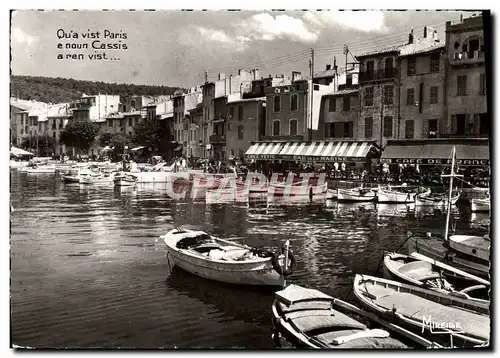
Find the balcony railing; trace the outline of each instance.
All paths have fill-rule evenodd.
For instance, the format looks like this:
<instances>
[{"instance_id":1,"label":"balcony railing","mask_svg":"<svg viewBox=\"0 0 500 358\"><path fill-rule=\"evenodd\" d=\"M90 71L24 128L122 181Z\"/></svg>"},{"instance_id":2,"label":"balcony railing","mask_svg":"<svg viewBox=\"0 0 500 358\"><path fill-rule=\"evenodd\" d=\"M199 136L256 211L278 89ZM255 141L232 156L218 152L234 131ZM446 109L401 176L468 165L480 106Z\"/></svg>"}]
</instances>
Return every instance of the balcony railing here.
<instances>
[{"instance_id":1,"label":"balcony railing","mask_svg":"<svg viewBox=\"0 0 500 358\"><path fill-rule=\"evenodd\" d=\"M388 80L396 78L398 72L396 68L389 68L385 69L381 69L372 71L368 71L360 72L359 75L359 81L357 82L365 82L383 80Z\"/></svg>"},{"instance_id":2,"label":"balcony railing","mask_svg":"<svg viewBox=\"0 0 500 358\"><path fill-rule=\"evenodd\" d=\"M480 51L472 51L468 52L459 52L453 53L452 58L450 62L451 65L459 66L461 65L474 64L483 63L485 60L485 56L484 52Z\"/></svg>"},{"instance_id":3,"label":"balcony railing","mask_svg":"<svg viewBox=\"0 0 500 358\"><path fill-rule=\"evenodd\" d=\"M225 135L221 135L213 134L214 135L210 135L209 139L210 143L224 143L226 142L226 138Z\"/></svg>"},{"instance_id":4,"label":"balcony railing","mask_svg":"<svg viewBox=\"0 0 500 358\"><path fill-rule=\"evenodd\" d=\"M302 135L268 135L266 136L262 136L262 141L285 140L288 141L300 141L304 140L304 136Z\"/></svg>"}]
</instances>

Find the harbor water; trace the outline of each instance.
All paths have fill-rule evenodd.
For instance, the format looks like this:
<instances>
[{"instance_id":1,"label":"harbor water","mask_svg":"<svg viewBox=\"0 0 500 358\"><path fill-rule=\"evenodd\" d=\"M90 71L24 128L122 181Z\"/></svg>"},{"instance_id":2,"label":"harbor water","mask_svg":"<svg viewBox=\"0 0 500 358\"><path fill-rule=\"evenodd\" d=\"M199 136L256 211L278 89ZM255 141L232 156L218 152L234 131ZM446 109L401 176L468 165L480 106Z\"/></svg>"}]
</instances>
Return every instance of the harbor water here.
<instances>
[{"instance_id":1,"label":"harbor water","mask_svg":"<svg viewBox=\"0 0 500 358\"><path fill-rule=\"evenodd\" d=\"M445 215L442 210L430 208L420 209L402 204L346 204L310 199L267 203L260 199L253 199L248 203L225 204L186 199L173 201L162 188L152 185L126 188L96 187L62 183L57 175L30 175L11 170L11 204L15 211L11 215L11 335L13 344L24 347L51 348L244 348L273 348L271 314L273 292L249 287L235 287L205 280L169 266L164 245L157 237L176 226L185 226L202 230L224 238L236 238L249 245L275 249L289 239L297 260L295 271L288 282L318 289L337 297L355 302L351 289L355 273L375 274L384 251L394 251L405 241L407 232L443 234ZM453 227L460 233L487 234L489 225L489 214L471 214L467 204L460 204L453 212Z\"/></svg>"}]
</instances>

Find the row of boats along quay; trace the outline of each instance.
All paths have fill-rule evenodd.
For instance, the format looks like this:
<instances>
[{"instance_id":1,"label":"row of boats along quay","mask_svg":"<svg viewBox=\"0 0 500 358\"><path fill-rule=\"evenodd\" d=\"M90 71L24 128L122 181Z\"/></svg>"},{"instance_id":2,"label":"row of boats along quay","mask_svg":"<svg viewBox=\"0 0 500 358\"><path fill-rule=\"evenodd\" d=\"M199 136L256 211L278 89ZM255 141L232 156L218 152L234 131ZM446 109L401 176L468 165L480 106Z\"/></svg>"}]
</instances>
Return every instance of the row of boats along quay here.
<instances>
[{"instance_id":1,"label":"row of boats along quay","mask_svg":"<svg viewBox=\"0 0 500 358\"><path fill-rule=\"evenodd\" d=\"M155 165L131 162L63 162L35 158L29 162L11 161L11 178L21 189L13 194L11 222L13 320L27 314L16 307L16 299L23 302L22 286L16 287L20 277L27 277L15 271L22 253L23 228L16 229L16 224L21 225L21 214L28 217L35 209L17 198L31 185L56 185L61 195L77 195L83 204L90 196L101 202L110 197L141 198L143 204L153 199L161 209L162 205L205 205L213 210L223 207L233 211L246 210L254 216L246 219L246 231L258 230L262 222L268 223L268 235L279 237L270 241L251 239L250 235L231 236L231 231L201 229L200 218L189 214L190 221L173 219L185 209L178 207L164 223L153 216L154 225L147 224L150 235L140 238L142 251L152 246L161 255L155 263L166 270L156 284L176 287L175 280L186 283L177 286L181 293L191 287L194 298L235 290L249 297L261 297L270 304L253 313L255 321L261 317L269 343L277 347L329 349L341 348L358 349L455 348L490 347L490 248L489 225L490 199L488 188L477 187L465 178L454 148L449 147L449 157L440 168L439 180L425 181L416 174L399 176L399 180L389 180L381 177L370 180L364 172L357 180L342 174L342 170L330 172L324 168L302 171L252 171L252 166L234 162L217 164L214 172L204 162L191 166L182 157L170 163L161 162ZM396 220L409 221L415 230L406 232L371 258L372 270L341 272L334 276L344 276L343 290L328 288L328 283L335 287L334 278L314 267L314 231L300 232L299 226L287 235L280 235L279 225L273 226L270 213L291 208L300 214L301 210L325 210L334 215L324 225L336 225L349 215L362 217L371 211L376 211L378 217L404 216ZM13 343L31 344L35 333L27 328L28 324L34 329L45 324L32 318L13 325ZM456 212L465 212L471 217L478 215L488 224L471 227L462 234ZM324 280L318 288L308 277L309 269ZM430 230L420 226L430 215L438 225ZM368 224L369 235L385 230L384 226ZM83 253L65 255L69 266L74 255L93 256L91 248ZM254 347L243 338L235 343L239 347ZM95 340L91 344L106 348L111 343ZM90 281L99 287L100 269ZM67 348L79 341L61 338ZM104 267L107 259L105 255L94 259ZM127 201L126 212L134 210L133 201ZM128 321L126 337L139 333L129 333L133 321ZM294 244L297 234L303 241L301 248ZM180 347L178 341L159 346ZM106 220L106 210L99 208L100 215ZM219 221L238 219L219 216ZM197 287L212 292L199 294ZM251 305L243 301L234 304L240 306ZM144 291L141 298L147 300L148 292ZM185 348L202 347L188 344ZM71 317L71 311L65 311L65 315ZM120 344L128 346L125 338ZM47 336L45 343L52 347ZM45 220L40 216L34 222Z\"/></svg>"}]
</instances>

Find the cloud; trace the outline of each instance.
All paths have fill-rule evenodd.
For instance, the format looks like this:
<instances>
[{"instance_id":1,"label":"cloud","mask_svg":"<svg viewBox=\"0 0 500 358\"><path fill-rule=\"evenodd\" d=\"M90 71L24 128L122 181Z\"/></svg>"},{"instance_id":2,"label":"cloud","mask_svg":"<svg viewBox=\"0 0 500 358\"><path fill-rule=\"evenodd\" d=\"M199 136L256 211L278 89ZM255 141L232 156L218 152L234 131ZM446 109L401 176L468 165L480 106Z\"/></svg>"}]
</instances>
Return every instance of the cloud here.
<instances>
[{"instance_id":1,"label":"cloud","mask_svg":"<svg viewBox=\"0 0 500 358\"><path fill-rule=\"evenodd\" d=\"M346 29L353 29L364 32L384 32L388 30L385 24L385 14L381 11L344 11L332 10L330 11L308 11L303 15L303 19L312 26L316 28L321 28L333 26L337 26Z\"/></svg>"},{"instance_id":2,"label":"cloud","mask_svg":"<svg viewBox=\"0 0 500 358\"><path fill-rule=\"evenodd\" d=\"M279 15L274 17L268 13L259 13L261 14L256 14L247 19L240 20L235 26L239 32L243 33L248 37L255 40L259 40L270 41L281 38L303 42L314 42L318 38L319 32L317 31L313 31L307 27L301 19L285 15Z\"/></svg>"},{"instance_id":3,"label":"cloud","mask_svg":"<svg viewBox=\"0 0 500 358\"><path fill-rule=\"evenodd\" d=\"M206 46L211 47L213 43L217 44L219 48L224 48L224 50L230 50L238 52L245 50L248 46L251 39L243 35L229 34L222 30L200 26L191 26L188 30L184 31L180 39L185 45L194 46Z\"/></svg>"},{"instance_id":4,"label":"cloud","mask_svg":"<svg viewBox=\"0 0 500 358\"><path fill-rule=\"evenodd\" d=\"M16 27L12 27L11 30L11 36L12 44L15 45L27 46L28 47L37 42L38 41L38 37L30 35L26 33L20 28Z\"/></svg>"}]
</instances>

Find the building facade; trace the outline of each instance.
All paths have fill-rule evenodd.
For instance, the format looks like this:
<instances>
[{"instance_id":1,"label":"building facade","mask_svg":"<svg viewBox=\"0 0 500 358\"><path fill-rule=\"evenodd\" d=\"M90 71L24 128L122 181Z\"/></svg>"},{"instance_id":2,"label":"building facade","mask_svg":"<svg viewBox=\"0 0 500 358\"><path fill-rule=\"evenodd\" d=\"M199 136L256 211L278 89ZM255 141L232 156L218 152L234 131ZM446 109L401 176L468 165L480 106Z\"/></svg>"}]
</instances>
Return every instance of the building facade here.
<instances>
[{"instance_id":1,"label":"building facade","mask_svg":"<svg viewBox=\"0 0 500 358\"><path fill-rule=\"evenodd\" d=\"M375 140L379 146L383 146L390 139L394 138L397 134L397 126L399 115L399 77L398 46L395 46L356 56L360 70L358 80L361 106L360 113L361 126L364 124L364 139L369 140Z\"/></svg>"},{"instance_id":2,"label":"building facade","mask_svg":"<svg viewBox=\"0 0 500 358\"><path fill-rule=\"evenodd\" d=\"M445 121L443 125L442 137L489 137L491 119L487 109L487 103L486 82L488 77L485 70L485 50L482 15L464 19L459 24L446 23L446 35L447 51L446 55L447 67L445 92L446 108Z\"/></svg>"},{"instance_id":3,"label":"building facade","mask_svg":"<svg viewBox=\"0 0 500 358\"><path fill-rule=\"evenodd\" d=\"M444 43L439 40L437 32L430 28L424 27L422 39L414 38L412 42L399 48L400 70L400 117L398 121L398 139L417 139L436 138L441 137L443 120L445 116L445 68L446 48Z\"/></svg>"},{"instance_id":4,"label":"building facade","mask_svg":"<svg viewBox=\"0 0 500 358\"><path fill-rule=\"evenodd\" d=\"M228 158L237 158L243 161L245 152L249 149L251 142L258 141L264 136L266 111L265 102L265 97L257 98L243 99L227 103L227 120L226 143L226 149Z\"/></svg>"},{"instance_id":5,"label":"building facade","mask_svg":"<svg viewBox=\"0 0 500 358\"><path fill-rule=\"evenodd\" d=\"M359 89L345 89L343 90L334 92L323 96L322 107L322 120L324 128L323 139L353 139L360 140L364 139L364 128L360 121L360 110Z\"/></svg>"}]
</instances>

